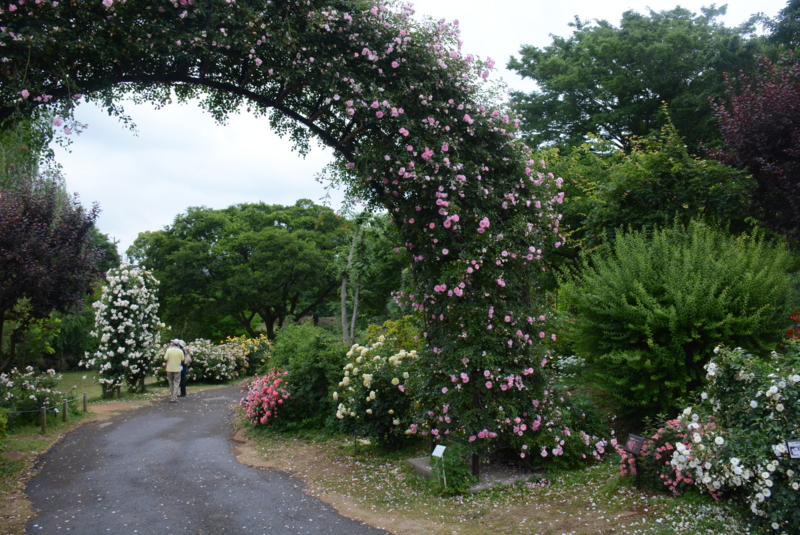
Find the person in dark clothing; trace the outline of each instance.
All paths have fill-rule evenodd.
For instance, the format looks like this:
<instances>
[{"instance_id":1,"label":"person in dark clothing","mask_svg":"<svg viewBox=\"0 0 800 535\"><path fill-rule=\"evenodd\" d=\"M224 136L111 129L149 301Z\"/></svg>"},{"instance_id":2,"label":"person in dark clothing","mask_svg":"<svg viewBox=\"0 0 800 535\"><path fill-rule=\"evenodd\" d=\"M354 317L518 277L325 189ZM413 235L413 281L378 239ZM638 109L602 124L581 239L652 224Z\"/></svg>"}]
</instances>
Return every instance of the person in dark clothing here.
<instances>
[{"instance_id":1,"label":"person in dark clothing","mask_svg":"<svg viewBox=\"0 0 800 535\"><path fill-rule=\"evenodd\" d=\"M181 367L180 389L180 393L179 397L186 397L186 385L189 366L191 362L191 358L188 352L187 345L184 341L180 340L180 348L183 352L184 356Z\"/></svg>"}]
</instances>

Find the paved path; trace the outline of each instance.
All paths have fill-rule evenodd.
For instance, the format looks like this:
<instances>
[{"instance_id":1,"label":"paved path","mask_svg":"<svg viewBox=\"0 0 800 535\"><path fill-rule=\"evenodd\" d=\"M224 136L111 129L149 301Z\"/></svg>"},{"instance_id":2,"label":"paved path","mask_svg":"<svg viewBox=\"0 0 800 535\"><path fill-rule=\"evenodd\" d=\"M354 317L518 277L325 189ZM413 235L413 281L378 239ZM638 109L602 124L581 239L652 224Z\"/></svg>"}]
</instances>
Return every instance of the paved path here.
<instances>
[{"instance_id":1,"label":"paved path","mask_svg":"<svg viewBox=\"0 0 800 535\"><path fill-rule=\"evenodd\" d=\"M279 471L253 468L239 464L231 452L231 408L239 399L238 387L225 387L188 395L176 404L160 401L101 422L89 423L70 433L38 461L39 472L25 489L39 514L26 525L26 534L76 533L82 535L109 534L119 535L136 534L317 534L374 535L387 533L341 516L329 506L303 493L301 481Z\"/></svg>"}]
</instances>

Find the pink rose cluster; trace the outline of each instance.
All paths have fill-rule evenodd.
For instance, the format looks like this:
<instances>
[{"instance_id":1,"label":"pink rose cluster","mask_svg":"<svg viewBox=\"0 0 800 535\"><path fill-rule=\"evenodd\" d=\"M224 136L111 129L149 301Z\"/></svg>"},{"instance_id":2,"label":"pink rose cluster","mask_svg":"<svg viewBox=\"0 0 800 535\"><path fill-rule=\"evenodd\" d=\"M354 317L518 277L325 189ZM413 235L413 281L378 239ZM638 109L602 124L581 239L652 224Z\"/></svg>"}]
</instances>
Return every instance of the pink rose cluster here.
<instances>
[{"instance_id":1,"label":"pink rose cluster","mask_svg":"<svg viewBox=\"0 0 800 535\"><path fill-rule=\"evenodd\" d=\"M265 376L248 378L240 383L240 392L246 392L245 397L241 399L240 406L245 409L248 420L255 425L266 425L270 419L278 418L278 408L291 396L287 388L289 384L284 377L289 373L276 367Z\"/></svg>"}]
</instances>

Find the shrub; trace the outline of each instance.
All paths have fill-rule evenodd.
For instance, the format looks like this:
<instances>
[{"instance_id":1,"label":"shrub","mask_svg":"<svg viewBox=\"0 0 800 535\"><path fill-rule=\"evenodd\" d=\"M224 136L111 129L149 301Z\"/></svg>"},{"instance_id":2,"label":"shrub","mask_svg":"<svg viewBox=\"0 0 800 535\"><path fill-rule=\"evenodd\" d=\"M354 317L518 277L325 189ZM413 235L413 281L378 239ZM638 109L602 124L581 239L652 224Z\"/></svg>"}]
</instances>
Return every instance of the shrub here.
<instances>
[{"instance_id":1,"label":"shrub","mask_svg":"<svg viewBox=\"0 0 800 535\"><path fill-rule=\"evenodd\" d=\"M214 383L223 382L240 377L248 368L248 359L239 342L229 342L218 345L214 345L210 340L198 339L186 345L185 352L192 358L187 375L187 382L199 382ZM157 376L162 379L166 378L165 368L161 367L157 371ZM168 346L164 345L160 354L163 355Z\"/></svg>"},{"instance_id":2,"label":"shrub","mask_svg":"<svg viewBox=\"0 0 800 535\"><path fill-rule=\"evenodd\" d=\"M56 389L61 376L51 369L38 374L29 366L22 372L15 368L8 373L0 374L0 408L7 409L8 414L22 413L23 419L33 419L38 418L38 411L43 407L61 409L63 401L73 402L71 407L75 408L76 395L72 392L62 392Z\"/></svg>"},{"instance_id":3,"label":"shrub","mask_svg":"<svg viewBox=\"0 0 800 535\"><path fill-rule=\"evenodd\" d=\"M716 357L706 365L706 387L693 406L684 409L678 418L668 423L675 437L669 448L660 452L669 464L670 474L659 476L676 493L689 485L718 499L726 496L743 501L751 513L755 524L778 533L800 533L800 459L790 459L784 440L800 437L800 344L791 341L786 355L773 354L770 359L762 359L739 348L732 350L720 348Z\"/></svg>"},{"instance_id":4,"label":"shrub","mask_svg":"<svg viewBox=\"0 0 800 535\"><path fill-rule=\"evenodd\" d=\"M263 333L258 336L253 338L249 338L245 335L234 337L229 336L221 343L230 348L238 348L239 351L236 351L238 371L240 375L246 374L252 362L254 367L264 366L271 357L272 344ZM239 356L241 352L245 358Z\"/></svg>"},{"instance_id":5,"label":"shrub","mask_svg":"<svg viewBox=\"0 0 800 535\"><path fill-rule=\"evenodd\" d=\"M608 427L603 425L588 400L581 396L575 396L572 390L567 387L560 367L565 365L562 359L554 358L552 362L544 358L537 370L530 369L525 371L538 374L544 379L544 387L539 396L534 397L527 393L529 399L527 404L530 408L522 412L513 413L509 410L506 419L498 421L498 430L507 437L507 444L517 453L523 464L533 467L560 468L566 469L580 467L589 462L602 460L609 442L598 435L608 433ZM501 383L500 388L515 388L518 382L489 375L488 379ZM469 437L470 442L477 437Z\"/></svg>"},{"instance_id":6,"label":"shrub","mask_svg":"<svg viewBox=\"0 0 800 535\"><path fill-rule=\"evenodd\" d=\"M435 493L443 495L457 495L465 493L471 485L478 481L472 474L470 463L470 453L468 449L457 443L450 443L441 457L431 457L430 464L437 477L431 484Z\"/></svg>"},{"instance_id":7,"label":"shrub","mask_svg":"<svg viewBox=\"0 0 800 535\"><path fill-rule=\"evenodd\" d=\"M336 417L341 420L346 420L363 435L375 438L381 447L396 448L400 446L408 430L416 429L410 413L411 398L406 391L406 385L411 373L414 361L418 358L416 351L407 352L402 349L395 353L385 345L385 338L381 335L369 346L363 347L356 344L347 353L348 361L343 370L344 375L338 384L339 388L333 394L333 400L339 402L336 412Z\"/></svg>"},{"instance_id":8,"label":"shrub","mask_svg":"<svg viewBox=\"0 0 800 535\"><path fill-rule=\"evenodd\" d=\"M131 391L144 391L145 377L151 374L159 357L160 335L159 329L164 327L157 316L158 304L155 289L159 283L150 272L124 263L118 268L110 270L106 278L108 283L102 290L101 298L92 305L96 308L94 329L90 334L99 340L99 346L93 354L86 354L80 365L98 372L99 382L102 386L104 397L111 397L114 390L125 382Z\"/></svg>"},{"instance_id":9,"label":"shrub","mask_svg":"<svg viewBox=\"0 0 800 535\"><path fill-rule=\"evenodd\" d=\"M248 378L240 383L240 392L246 392L245 396L240 402L240 406L245 409L246 418L254 425L266 425L270 420L274 421L278 416L278 408L291 396L287 388L289 384L284 377L289 373L278 368L274 368L265 376Z\"/></svg>"},{"instance_id":10,"label":"shrub","mask_svg":"<svg viewBox=\"0 0 800 535\"><path fill-rule=\"evenodd\" d=\"M769 245L761 236L732 236L693 221L687 228L679 225L652 233L628 232L618 236L609 255L585 259L582 272L573 280L562 284L561 309L572 317L565 324L567 337L578 355L586 358L593 384L611 396L619 415L636 420L677 409L678 399L697 388L702 383L703 367L716 344L723 342L750 347L765 353L777 346L785 330L794 295L795 261L785 247Z\"/></svg>"},{"instance_id":11,"label":"shrub","mask_svg":"<svg viewBox=\"0 0 800 535\"><path fill-rule=\"evenodd\" d=\"M382 326L374 325L370 325L367 329L367 341L366 345L370 345L376 342L381 336L383 341L384 351L393 352L399 352L400 350L413 351L421 351L425 346L424 337L418 319L413 316L407 315L395 320L388 320L384 322Z\"/></svg>"},{"instance_id":12,"label":"shrub","mask_svg":"<svg viewBox=\"0 0 800 535\"><path fill-rule=\"evenodd\" d=\"M339 381L345 348L342 343L324 330L308 323L286 325L278 331L273 345L272 356L260 370L261 374L277 366L287 371L290 383L291 401L283 408L282 426L320 426L333 414L332 403L329 396L331 388Z\"/></svg>"}]
</instances>

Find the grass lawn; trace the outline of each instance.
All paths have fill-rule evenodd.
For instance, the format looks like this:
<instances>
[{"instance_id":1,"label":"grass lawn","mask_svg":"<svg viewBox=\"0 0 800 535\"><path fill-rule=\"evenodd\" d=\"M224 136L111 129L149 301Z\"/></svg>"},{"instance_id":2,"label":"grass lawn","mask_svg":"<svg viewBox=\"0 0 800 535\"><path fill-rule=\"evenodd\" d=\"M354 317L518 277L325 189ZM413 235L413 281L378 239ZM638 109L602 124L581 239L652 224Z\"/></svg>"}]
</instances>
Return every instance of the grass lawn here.
<instances>
[{"instance_id":1,"label":"grass lawn","mask_svg":"<svg viewBox=\"0 0 800 535\"><path fill-rule=\"evenodd\" d=\"M87 391L89 402L102 400L102 389L97 380L97 374L93 371L72 371L61 373L62 378L59 382L58 389L65 392L73 389L80 400L82 393ZM155 376L146 378L145 385L149 393L155 393L166 394L167 390L166 386L159 385ZM122 399L135 398L139 394L130 394L125 387L121 391Z\"/></svg>"}]
</instances>

